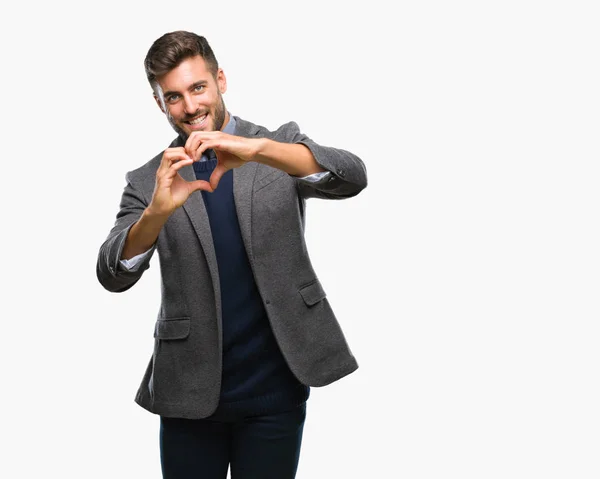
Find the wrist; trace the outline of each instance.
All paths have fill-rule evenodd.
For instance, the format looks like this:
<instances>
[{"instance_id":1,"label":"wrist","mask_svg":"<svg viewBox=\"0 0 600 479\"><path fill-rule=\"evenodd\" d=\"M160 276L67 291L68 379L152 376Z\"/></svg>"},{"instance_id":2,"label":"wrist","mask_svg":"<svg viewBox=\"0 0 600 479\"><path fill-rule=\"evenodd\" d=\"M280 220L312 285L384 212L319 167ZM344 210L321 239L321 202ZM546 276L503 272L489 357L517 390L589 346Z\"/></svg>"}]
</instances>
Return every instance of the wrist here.
<instances>
[{"instance_id":1,"label":"wrist","mask_svg":"<svg viewBox=\"0 0 600 479\"><path fill-rule=\"evenodd\" d=\"M149 205L142 214L142 221L152 224L161 225L165 223L169 217L171 213L159 212L153 209L152 205Z\"/></svg>"},{"instance_id":2,"label":"wrist","mask_svg":"<svg viewBox=\"0 0 600 479\"><path fill-rule=\"evenodd\" d=\"M268 144L271 140L264 138L254 139L255 144L254 149L254 153L250 161L259 163L263 163L265 159L265 152L268 148Z\"/></svg>"}]
</instances>

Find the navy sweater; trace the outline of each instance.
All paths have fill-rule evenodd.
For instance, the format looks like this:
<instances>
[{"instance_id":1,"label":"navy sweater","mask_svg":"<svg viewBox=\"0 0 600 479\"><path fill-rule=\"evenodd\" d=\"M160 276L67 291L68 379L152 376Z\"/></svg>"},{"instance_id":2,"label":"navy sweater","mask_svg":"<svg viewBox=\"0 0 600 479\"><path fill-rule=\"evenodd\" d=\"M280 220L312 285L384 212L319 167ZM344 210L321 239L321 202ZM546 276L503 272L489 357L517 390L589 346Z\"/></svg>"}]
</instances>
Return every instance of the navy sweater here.
<instances>
[{"instance_id":1,"label":"navy sweater","mask_svg":"<svg viewBox=\"0 0 600 479\"><path fill-rule=\"evenodd\" d=\"M233 170L223 175L214 193L202 192L209 219L218 266L221 293L223 336L223 363L220 402L215 414L233 412L247 414L270 414L288 410L306 401L310 392L309 387L301 384L288 367L273 334L260 294L256 285L250 263L243 242L235 207L233 191ZM215 158L193 163L196 179L208 180L217 163ZM210 151L209 156L214 156L214 152Z\"/></svg>"}]
</instances>

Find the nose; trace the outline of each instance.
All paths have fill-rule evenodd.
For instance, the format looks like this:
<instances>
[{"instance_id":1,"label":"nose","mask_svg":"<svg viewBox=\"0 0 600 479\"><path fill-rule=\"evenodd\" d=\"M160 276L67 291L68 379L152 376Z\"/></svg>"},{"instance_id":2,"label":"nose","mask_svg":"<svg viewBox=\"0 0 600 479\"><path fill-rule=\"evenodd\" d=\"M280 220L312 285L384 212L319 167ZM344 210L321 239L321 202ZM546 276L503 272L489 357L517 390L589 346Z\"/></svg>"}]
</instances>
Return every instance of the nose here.
<instances>
[{"instance_id":1,"label":"nose","mask_svg":"<svg viewBox=\"0 0 600 479\"><path fill-rule=\"evenodd\" d=\"M184 95L183 99L184 103L184 110L186 114L191 116L192 115L197 111L197 109L193 101L191 96L187 95Z\"/></svg>"}]
</instances>

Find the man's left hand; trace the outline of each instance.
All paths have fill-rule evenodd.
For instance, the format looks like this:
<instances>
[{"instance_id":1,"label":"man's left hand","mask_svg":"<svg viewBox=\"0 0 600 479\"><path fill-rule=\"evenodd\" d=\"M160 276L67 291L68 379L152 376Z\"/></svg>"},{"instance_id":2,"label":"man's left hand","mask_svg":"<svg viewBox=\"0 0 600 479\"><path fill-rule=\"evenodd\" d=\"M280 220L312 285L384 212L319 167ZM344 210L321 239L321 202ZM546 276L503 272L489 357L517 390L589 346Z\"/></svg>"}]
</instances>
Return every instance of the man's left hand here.
<instances>
[{"instance_id":1,"label":"man's left hand","mask_svg":"<svg viewBox=\"0 0 600 479\"><path fill-rule=\"evenodd\" d=\"M260 142L260 140L231 135L220 131L211 131L207 132L199 131L195 131L190 134L184 147L186 152L194 161L198 161L207 149L213 149L217 157L217 165L210 178L209 182L213 190L215 190L221 178L227 171L241 166L252 159L257 155Z\"/></svg>"}]
</instances>

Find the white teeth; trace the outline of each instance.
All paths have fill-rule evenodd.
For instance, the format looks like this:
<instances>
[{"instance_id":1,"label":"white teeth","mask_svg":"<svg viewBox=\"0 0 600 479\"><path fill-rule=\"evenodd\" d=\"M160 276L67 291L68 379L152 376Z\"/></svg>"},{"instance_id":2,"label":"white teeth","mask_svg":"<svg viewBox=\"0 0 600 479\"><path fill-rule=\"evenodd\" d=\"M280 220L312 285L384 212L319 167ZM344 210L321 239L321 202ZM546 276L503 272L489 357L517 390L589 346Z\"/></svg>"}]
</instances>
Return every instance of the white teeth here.
<instances>
[{"instance_id":1,"label":"white teeth","mask_svg":"<svg viewBox=\"0 0 600 479\"><path fill-rule=\"evenodd\" d=\"M200 124L205 119L207 115L205 115L203 116L198 118L189 122L189 123L193 125Z\"/></svg>"}]
</instances>

